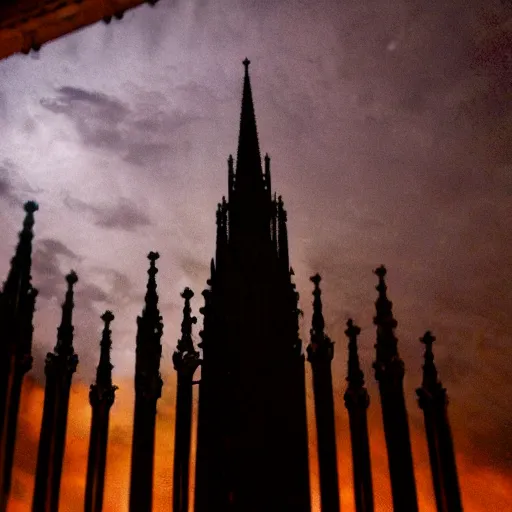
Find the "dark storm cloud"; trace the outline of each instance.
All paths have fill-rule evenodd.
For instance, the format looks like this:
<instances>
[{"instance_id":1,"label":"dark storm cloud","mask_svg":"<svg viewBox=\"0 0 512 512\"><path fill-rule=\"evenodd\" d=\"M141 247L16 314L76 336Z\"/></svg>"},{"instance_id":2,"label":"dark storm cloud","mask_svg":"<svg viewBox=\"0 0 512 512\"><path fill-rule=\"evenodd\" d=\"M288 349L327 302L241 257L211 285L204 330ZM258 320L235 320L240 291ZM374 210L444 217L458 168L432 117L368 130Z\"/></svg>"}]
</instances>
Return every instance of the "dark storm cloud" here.
<instances>
[{"instance_id":1,"label":"dark storm cloud","mask_svg":"<svg viewBox=\"0 0 512 512\"><path fill-rule=\"evenodd\" d=\"M151 222L149 218L145 213L141 211L135 203L129 199L121 198L115 206L108 205L98 206L90 205L78 199L67 197L64 201L65 205L71 210L92 215L95 225L109 229L119 229L129 231L133 231L139 227L150 226Z\"/></svg>"},{"instance_id":2,"label":"dark storm cloud","mask_svg":"<svg viewBox=\"0 0 512 512\"><path fill-rule=\"evenodd\" d=\"M55 297L60 297L61 293L65 288L65 282L64 277L69 271L75 263L79 261L79 257L60 241L53 239L44 239L42 240L37 240L32 258L32 271L34 284L39 291L39 297L46 299L51 299ZM63 270L62 262L69 264L68 268Z\"/></svg>"},{"instance_id":3,"label":"dark storm cloud","mask_svg":"<svg viewBox=\"0 0 512 512\"><path fill-rule=\"evenodd\" d=\"M101 115L102 119L113 128L118 124L130 113L130 109L119 100L97 92L91 92L78 88L65 86L55 90L58 94L57 98L51 99L41 99L42 106L55 113L61 113L71 115L73 112L78 113L87 111L92 115Z\"/></svg>"},{"instance_id":4,"label":"dark storm cloud","mask_svg":"<svg viewBox=\"0 0 512 512\"><path fill-rule=\"evenodd\" d=\"M190 143L179 135L180 131L192 123L203 118L199 113L178 111L167 112L161 109L169 108L168 101L163 95L155 93L140 94L139 102L132 107L116 98L97 92L67 86L57 89L57 97L41 99L41 105L52 113L64 115L73 122L83 143L87 146L112 152L127 162L140 167L158 163L173 150L189 151Z\"/></svg>"},{"instance_id":5,"label":"dark storm cloud","mask_svg":"<svg viewBox=\"0 0 512 512\"><path fill-rule=\"evenodd\" d=\"M7 174L7 169L4 167L0 166L0 197L9 198L12 196L12 187L8 179Z\"/></svg>"},{"instance_id":6,"label":"dark storm cloud","mask_svg":"<svg viewBox=\"0 0 512 512\"><path fill-rule=\"evenodd\" d=\"M210 269L209 263L192 255L192 254L183 252L182 254L177 255L178 260L181 268L184 274L190 276L197 278L202 278L206 279L209 275Z\"/></svg>"}]
</instances>

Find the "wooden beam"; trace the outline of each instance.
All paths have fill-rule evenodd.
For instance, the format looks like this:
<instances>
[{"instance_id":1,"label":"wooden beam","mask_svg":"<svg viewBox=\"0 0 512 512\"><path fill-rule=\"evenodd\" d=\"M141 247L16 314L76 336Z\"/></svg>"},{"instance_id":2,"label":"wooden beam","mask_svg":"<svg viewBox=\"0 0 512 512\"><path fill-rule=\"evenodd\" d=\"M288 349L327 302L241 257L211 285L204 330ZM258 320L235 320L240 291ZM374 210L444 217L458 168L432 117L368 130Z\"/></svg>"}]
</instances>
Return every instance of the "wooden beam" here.
<instances>
[{"instance_id":1,"label":"wooden beam","mask_svg":"<svg viewBox=\"0 0 512 512\"><path fill-rule=\"evenodd\" d=\"M154 5L158 0L27 0L19 0L0 6L0 60L17 53L27 54L31 51L38 51L43 44L100 21L109 23L113 16L120 20L124 12L145 3Z\"/></svg>"}]
</instances>

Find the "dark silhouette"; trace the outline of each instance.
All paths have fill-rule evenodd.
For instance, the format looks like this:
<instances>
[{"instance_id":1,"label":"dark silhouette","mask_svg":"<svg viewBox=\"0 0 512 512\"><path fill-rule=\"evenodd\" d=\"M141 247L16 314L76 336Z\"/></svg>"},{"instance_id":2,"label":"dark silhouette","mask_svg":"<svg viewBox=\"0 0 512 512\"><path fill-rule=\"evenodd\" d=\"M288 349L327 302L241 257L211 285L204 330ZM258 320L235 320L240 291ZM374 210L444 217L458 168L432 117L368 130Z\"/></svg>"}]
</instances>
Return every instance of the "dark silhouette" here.
<instances>
[{"instance_id":1,"label":"dark silhouette","mask_svg":"<svg viewBox=\"0 0 512 512\"><path fill-rule=\"evenodd\" d=\"M186 287L181 295L184 301L181 335L172 359L177 376L173 493L173 512L188 512L194 374L201 364L197 429L195 512L310 512L310 496L305 381L305 360L299 335L298 294L293 283L288 251L287 216L281 196L272 193L269 155L265 155L262 167L248 67L246 58L236 169L231 155L228 159L228 199L223 197L216 210L216 250L204 296L201 358L192 341L192 326L197 322L191 311L192 291ZM32 324L37 292L31 283L31 260L35 202L25 204L26 216L10 271L0 297L0 512L6 510L12 469L18 411L23 377L31 366ZM162 388L160 366L163 325L158 306L156 278L158 253L151 252L144 309L137 319L134 420L129 505L130 512L152 512L156 411ZM417 512L416 488L403 386L404 366L397 349L396 323L387 294L384 265L374 271L379 280L374 323L377 327L375 374L379 387L395 512ZM46 384L32 512L57 512L58 507L71 381L79 360L73 349L73 287L78 278L73 271L66 278L68 286L54 352L47 354L45 365ZM314 285L313 318L307 355L312 367L320 475L320 499L323 512L340 512L332 373L333 343L325 333L319 274L310 278ZM422 339L426 347L422 386L417 392L424 416L438 512L462 512L453 445L447 414L447 395L437 376L432 349L433 337L428 331ZM112 312L105 311L98 370L89 395L92 413L85 499L85 512L100 512L102 507L108 439L109 414L115 398L110 357ZM349 339L347 387L344 397L350 423L354 478L356 512L374 512L367 414L369 399L358 358L357 341L360 329L349 319L345 333Z\"/></svg>"},{"instance_id":2,"label":"dark silhouette","mask_svg":"<svg viewBox=\"0 0 512 512\"><path fill-rule=\"evenodd\" d=\"M183 320L181 326L182 337L178 342L176 350L173 355L173 362L177 375L177 391L175 425L174 466L173 493L173 512L188 512L189 482L189 474L191 443L192 411L192 394L193 376L200 363L199 354L194 348L192 338L192 325L196 323L197 319L191 315L190 300L194 295L191 289L186 287L181 296L185 301L183 312Z\"/></svg>"},{"instance_id":3,"label":"dark silhouette","mask_svg":"<svg viewBox=\"0 0 512 512\"><path fill-rule=\"evenodd\" d=\"M345 332L349 340L349 352L347 381L348 385L344 397L345 405L348 410L352 451L354 490L354 496L356 508L356 512L373 512L374 508L373 491L367 417L367 411L370 401L367 390L364 385L364 375L360 367L357 344L357 338L360 333L360 328L353 324L353 320L349 318Z\"/></svg>"},{"instance_id":4,"label":"dark silhouette","mask_svg":"<svg viewBox=\"0 0 512 512\"><path fill-rule=\"evenodd\" d=\"M141 315L137 319L136 358L135 375L135 404L132 449L130 491L130 512L152 511L152 503L155 436L156 408L157 400L161 397L162 381L159 370L162 349L161 342L163 331L162 318L158 309L158 297L155 277L158 271L155 265L156 260L160 257L158 253L150 252L148 257L150 261L149 276L145 298L145 307Z\"/></svg>"},{"instance_id":5,"label":"dark silhouette","mask_svg":"<svg viewBox=\"0 0 512 512\"><path fill-rule=\"evenodd\" d=\"M10 490L18 415L22 385L24 376L32 368L32 354L33 317L37 292L31 283L31 262L34 216L39 206L34 202L27 202L24 206L26 214L15 255L11 262L11 268L0 296L0 457L0 510L6 510Z\"/></svg>"},{"instance_id":6,"label":"dark silhouette","mask_svg":"<svg viewBox=\"0 0 512 512\"><path fill-rule=\"evenodd\" d=\"M420 340L425 346L422 386L417 391L419 405L423 410L433 482L438 512L462 512L462 508L453 443L447 412L448 399L446 390L438 379L437 370L435 366L432 345L436 338L428 330Z\"/></svg>"},{"instance_id":7,"label":"dark silhouette","mask_svg":"<svg viewBox=\"0 0 512 512\"><path fill-rule=\"evenodd\" d=\"M384 280L386 273L385 267L381 266L374 271L379 279L377 290L379 294L376 303L376 315L373 320L377 328L376 359L373 366L375 370L375 376L379 383L385 438L387 448L394 512L417 512L417 500L409 428L403 388L404 365L398 354L397 339L394 333L397 323L393 316L392 309L392 303L387 296L387 287Z\"/></svg>"},{"instance_id":8,"label":"dark silhouette","mask_svg":"<svg viewBox=\"0 0 512 512\"><path fill-rule=\"evenodd\" d=\"M205 292L204 328L201 334L203 357L200 382L195 497L195 512L218 511L274 511L305 512L310 510L307 425L305 401L305 364L298 332L298 295L292 282L289 265L286 214L281 198L272 198L270 171L270 158L266 155L264 171L262 167L248 68L249 62L246 58L236 169L235 173L231 156L228 161L228 201L223 198L217 209L217 243L215 260L211 265L210 289Z\"/></svg>"},{"instance_id":9,"label":"dark silhouette","mask_svg":"<svg viewBox=\"0 0 512 512\"><path fill-rule=\"evenodd\" d=\"M101 512L103 507L104 481L106 465L110 408L114 404L116 387L112 382L112 365L110 361L111 337L110 323L115 319L111 311L106 311L101 318L105 323L100 344L100 359L96 375L96 382L90 386L89 400L92 408L92 413L85 494L85 512Z\"/></svg>"},{"instance_id":10,"label":"dark silhouette","mask_svg":"<svg viewBox=\"0 0 512 512\"><path fill-rule=\"evenodd\" d=\"M78 280L76 273L72 271L66 277L68 287L62 309L62 320L58 330L57 342L53 353L47 353L45 364L46 383L43 414L35 480L35 488L32 508L33 512L58 512L58 507L61 478L66 436L70 389L72 376L77 367L78 359L73 347L73 334L72 315L74 306L73 297L73 287Z\"/></svg>"},{"instance_id":11,"label":"dark silhouette","mask_svg":"<svg viewBox=\"0 0 512 512\"><path fill-rule=\"evenodd\" d=\"M321 277L317 274L309 279L314 283L314 292L312 327L310 331L311 341L307 348L308 360L312 366L315 409L317 432L317 445L319 465L321 510L325 512L340 512L340 501L338 479L336 437L333 389L332 381L331 364L334 353L334 344L324 332L324 320L322 311L321 292L319 285Z\"/></svg>"}]
</instances>

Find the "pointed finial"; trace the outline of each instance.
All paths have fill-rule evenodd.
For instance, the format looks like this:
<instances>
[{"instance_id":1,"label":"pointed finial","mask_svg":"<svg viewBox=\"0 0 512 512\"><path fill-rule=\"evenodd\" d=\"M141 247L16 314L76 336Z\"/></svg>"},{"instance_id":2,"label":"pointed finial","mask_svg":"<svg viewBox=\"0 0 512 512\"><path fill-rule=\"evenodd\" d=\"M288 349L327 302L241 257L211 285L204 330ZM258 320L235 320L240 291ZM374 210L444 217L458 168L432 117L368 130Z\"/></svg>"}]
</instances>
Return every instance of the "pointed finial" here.
<instances>
[{"instance_id":1,"label":"pointed finial","mask_svg":"<svg viewBox=\"0 0 512 512\"><path fill-rule=\"evenodd\" d=\"M145 298L145 307L143 312L143 316L149 319L150 317L150 322L156 322L155 328L159 328L159 333L163 328L160 315L158 308L158 303L157 286L155 277L158 272L155 263L160 257L158 252L152 251L147 256L150 262L150 267L147 272L149 276Z\"/></svg>"},{"instance_id":2,"label":"pointed finial","mask_svg":"<svg viewBox=\"0 0 512 512\"><path fill-rule=\"evenodd\" d=\"M155 263L159 258L160 256L158 252L151 251L148 255L147 257L149 260L152 268L155 267Z\"/></svg>"},{"instance_id":3,"label":"pointed finial","mask_svg":"<svg viewBox=\"0 0 512 512\"><path fill-rule=\"evenodd\" d=\"M182 337L178 340L177 349L173 354L173 361L174 367L178 373L191 377L199 363L199 355L194 347L192 337L192 326L197 323L197 318L191 315L190 299L195 295L190 288L186 287L180 296L185 299L183 311L183 320L181 326Z\"/></svg>"},{"instance_id":4,"label":"pointed finial","mask_svg":"<svg viewBox=\"0 0 512 512\"><path fill-rule=\"evenodd\" d=\"M33 213L37 211L38 211L39 207L36 201L27 201L24 205L24 210L28 213Z\"/></svg>"},{"instance_id":5,"label":"pointed finial","mask_svg":"<svg viewBox=\"0 0 512 512\"><path fill-rule=\"evenodd\" d=\"M311 341L309 346L307 348L308 356L308 360L312 362L315 357L326 357L331 360L333 356L333 343L324 331L325 325L322 309L321 292L319 285L321 278L318 273L311 277L310 276L310 281L314 283L314 289L312 293L314 297L313 304L312 326L310 330Z\"/></svg>"},{"instance_id":6,"label":"pointed finial","mask_svg":"<svg viewBox=\"0 0 512 512\"><path fill-rule=\"evenodd\" d=\"M349 340L348 346L349 352L347 370L347 376L346 380L348 384L344 397L345 406L349 411L355 409L368 408L370 402L368 393L364 385L364 375L361 368L358 354L357 339L361 331L360 327L356 326L351 318L347 321L345 333Z\"/></svg>"},{"instance_id":7,"label":"pointed finial","mask_svg":"<svg viewBox=\"0 0 512 512\"><path fill-rule=\"evenodd\" d=\"M361 330L358 326L354 324L352 319L347 320L347 328L345 331L346 336L352 341L357 341L357 338L361 331Z\"/></svg>"},{"instance_id":8,"label":"pointed finial","mask_svg":"<svg viewBox=\"0 0 512 512\"><path fill-rule=\"evenodd\" d=\"M72 291L73 286L78 282L78 277L75 271L71 270L71 272L66 276L66 280L68 284L68 290Z\"/></svg>"},{"instance_id":9,"label":"pointed finial","mask_svg":"<svg viewBox=\"0 0 512 512\"><path fill-rule=\"evenodd\" d=\"M311 277L310 276L310 280L314 285L314 289L312 293L314 297L313 304L313 310L312 327L311 332L312 338L320 338L324 336L324 329L325 325L322 311L321 292L319 285L321 278L318 273Z\"/></svg>"},{"instance_id":10,"label":"pointed finial","mask_svg":"<svg viewBox=\"0 0 512 512\"><path fill-rule=\"evenodd\" d=\"M162 381L159 371L162 352L161 339L164 327L158 306L157 284L155 277L158 271L155 264L160 255L152 250L147 256L150 262L150 267L147 272L149 276L147 283L145 298L145 304L141 316L137 316L136 355L135 382L135 395L142 396L146 400L157 400L161 397Z\"/></svg>"},{"instance_id":11,"label":"pointed finial","mask_svg":"<svg viewBox=\"0 0 512 512\"><path fill-rule=\"evenodd\" d=\"M243 61L245 68L245 72L243 80L243 86L238 145L236 163L236 177L238 193L245 197L243 201L244 202L251 197L257 197L253 194L263 191L264 187L262 176L261 156L259 146L255 112L251 87L249 72L248 73L249 59Z\"/></svg>"},{"instance_id":12,"label":"pointed finial","mask_svg":"<svg viewBox=\"0 0 512 512\"><path fill-rule=\"evenodd\" d=\"M155 277L158 271L155 264L159 257L159 253L152 251L147 256L150 262L150 267L147 272L150 277L147 288L149 294L150 290L156 293L156 286ZM146 293L146 299L148 296Z\"/></svg>"},{"instance_id":13,"label":"pointed finial","mask_svg":"<svg viewBox=\"0 0 512 512\"><path fill-rule=\"evenodd\" d=\"M436 339L435 336L432 335L431 331L426 331L423 337L420 338L420 342L423 343L428 351L432 351L432 347L433 343Z\"/></svg>"},{"instance_id":14,"label":"pointed finial","mask_svg":"<svg viewBox=\"0 0 512 512\"><path fill-rule=\"evenodd\" d=\"M250 61L247 57L246 57L243 62L243 64L245 68L245 73L248 74L248 68L251 62Z\"/></svg>"},{"instance_id":15,"label":"pointed finial","mask_svg":"<svg viewBox=\"0 0 512 512\"><path fill-rule=\"evenodd\" d=\"M362 388L364 385L364 376L360 366L357 343L357 339L361 331L360 327L354 324L352 319L347 320L347 329L344 331L349 340L348 346L349 350L348 368L347 381L352 388Z\"/></svg>"},{"instance_id":16,"label":"pointed finial","mask_svg":"<svg viewBox=\"0 0 512 512\"><path fill-rule=\"evenodd\" d=\"M181 330L182 336L178 343L177 351L184 352L193 352L194 350L192 339L192 326L197 323L197 318L191 315L190 299L194 296L193 291L187 286L181 294L181 297L185 299L185 302L183 310L183 318L181 326Z\"/></svg>"},{"instance_id":17,"label":"pointed finial","mask_svg":"<svg viewBox=\"0 0 512 512\"><path fill-rule=\"evenodd\" d=\"M432 335L431 331L426 331L423 337L420 338L420 342L425 345L424 361L423 370L423 382L428 386L435 386L437 383L437 370L435 366L434 360L434 356L432 348L433 342L437 339Z\"/></svg>"},{"instance_id":18,"label":"pointed finial","mask_svg":"<svg viewBox=\"0 0 512 512\"><path fill-rule=\"evenodd\" d=\"M33 227L34 223L34 214L39 208L38 204L34 201L29 201L24 204L24 208L26 215L24 222L24 230L31 231Z\"/></svg>"},{"instance_id":19,"label":"pointed finial","mask_svg":"<svg viewBox=\"0 0 512 512\"><path fill-rule=\"evenodd\" d=\"M374 270L374 272L378 277L383 278L384 278L387 272L386 268L382 263L379 267Z\"/></svg>"},{"instance_id":20,"label":"pointed finial","mask_svg":"<svg viewBox=\"0 0 512 512\"><path fill-rule=\"evenodd\" d=\"M104 323L104 327L100 344L101 349L100 354L100 361L97 370L97 376L96 383L106 389L107 387L111 386L111 371L113 367L110 361L110 351L112 343L110 325L115 317L111 311L107 310L101 317L101 319Z\"/></svg>"},{"instance_id":21,"label":"pointed finial","mask_svg":"<svg viewBox=\"0 0 512 512\"><path fill-rule=\"evenodd\" d=\"M429 330L421 337L419 341L425 345L423 372L422 384L420 388L415 390L419 400L419 405L422 409L428 406L434 402L444 406L448 405L448 397L445 389L438 378L437 369L434 362L434 355L432 349L433 343L436 339Z\"/></svg>"},{"instance_id":22,"label":"pointed finial","mask_svg":"<svg viewBox=\"0 0 512 512\"><path fill-rule=\"evenodd\" d=\"M378 325L383 322L386 322L386 326L392 329L397 328L397 321L393 318L392 309L392 302L387 297L387 286L384 279L387 273L386 267L383 265L374 270L374 274L380 279L375 289L380 293L376 302L377 315L374 319L374 324Z\"/></svg>"},{"instance_id":23,"label":"pointed finial","mask_svg":"<svg viewBox=\"0 0 512 512\"><path fill-rule=\"evenodd\" d=\"M376 360L373 366L375 370L375 375L378 381L386 373L388 369L392 368L398 378L403 378L404 370L403 362L399 359L397 344L398 341L394 332L398 324L393 315L392 307L393 303L387 298L387 287L384 278L387 272L385 266L382 265L373 271L379 279L376 289L378 292L378 297L375 303L376 313L373 322L377 327Z\"/></svg>"},{"instance_id":24,"label":"pointed finial","mask_svg":"<svg viewBox=\"0 0 512 512\"><path fill-rule=\"evenodd\" d=\"M73 344L73 336L74 328L72 324L72 315L74 307L74 292L73 287L78 281L78 277L75 271L72 270L65 278L68 286L66 291L65 300L62 306L62 318L60 326L58 328L58 335L55 350L57 354L66 356L74 353Z\"/></svg>"},{"instance_id":25,"label":"pointed finial","mask_svg":"<svg viewBox=\"0 0 512 512\"><path fill-rule=\"evenodd\" d=\"M16 309L19 300L18 297L27 293L30 287L31 275L31 262L32 246L34 219L34 214L38 209L37 203L33 201L29 201L24 204L24 209L26 213L23 223L23 227L18 236L19 240L14 257L11 260L11 267L6 281L3 288L3 299L7 304L11 303Z\"/></svg>"},{"instance_id":26,"label":"pointed finial","mask_svg":"<svg viewBox=\"0 0 512 512\"><path fill-rule=\"evenodd\" d=\"M187 286L181 294L181 297L185 299L186 302L189 302L192 297L194 296L194 292L188 287Z\"/></svg>"},{"instance_id":27,"label":"pointed finial","mask_svg":"<svg viewBox=\"0 0 512 512\"><path fill-rule=\"evenodd\" d=\"M110 310L107 310L100 318L102 319L105 324L105 329L108 329L110 324L115 318L113 314Z\"/></svg>"},{"instance_id":28,"label":"pointed finial","mask_svg":"<svg viewBox=\"0 0 512 512\"><path fill-rule=\"evenodd\" d=\"M377 284L376 288L380 295L385 296L386 294L387 287L384 279L387 273L387 268L383 265L381 265L373 271L374 273L379 279L378 286Z\"/></svg>"},{"instance_id":29,"label":"pointed finial","mask_svg":"<svg viewBox=\"0 0 512 512\"><path fill-rule=\"evenodd\" d=\"M112 384L112 372L113 366L110 360L110 351L112 346L110 324L115 318L112 312L108 310L100 317L104 324L104 328L102 332L102 337L100 343L100 358L96 373L96 380L95 384L91 385L89 396L90 402L93 407L101 403L107 403L109 407L114 403L115 397L115 392L118 388Z\"/></svg>"}]
</instances>

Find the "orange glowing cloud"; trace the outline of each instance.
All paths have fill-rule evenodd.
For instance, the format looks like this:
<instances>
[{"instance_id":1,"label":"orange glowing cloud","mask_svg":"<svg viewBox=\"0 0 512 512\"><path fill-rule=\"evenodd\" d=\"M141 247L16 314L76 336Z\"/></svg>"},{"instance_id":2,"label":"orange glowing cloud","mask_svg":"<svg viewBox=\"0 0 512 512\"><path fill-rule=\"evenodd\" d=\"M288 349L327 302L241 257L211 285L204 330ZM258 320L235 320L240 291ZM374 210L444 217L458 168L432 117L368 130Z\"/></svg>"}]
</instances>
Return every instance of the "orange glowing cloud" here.
<instances>
[{"instance_id":1,"label":"orange glowing cloud","mask_svg":"<svg viewBox=\"0 0 512 512\"><path fill-rule=\"evenodd\" d=\"M128 501L133 410L133 381L116 379L119 388L111 414L104 508L110 512L127 512ZM30 510L44 395L42 386L30 377L25 380L22 394L11 498L7 512L22 512ZM91 414L88 399L88 386L77 380L72 386L66 447L61 490L60 509L69 512L83 512L83 506ZM504 474L493 468L476 465L458 452L459 473L465 509L472 512L507 509L512 499L512 475ZM154 511L171 511L174 433L175 377L170 375L165 381L162 397L158 405L154 482ZM387 460L378 402L375 398L368 412L376 511L391 511L391 496ZM343 512L355 512L352 493L352 468L348 422L342 400L336 402L337 418L340 490ZM419 508L421 512L435 512L435 508L426 443L423 430L410 425L418 489ZM310 435L310 457L313 512L320 511L318 492L319 486L312 394L308 391L308 416ZM191 474L193 478L194 467L192 463Z\"/></svg>"}]
</instances>

